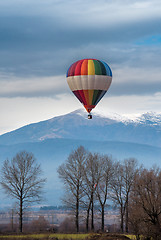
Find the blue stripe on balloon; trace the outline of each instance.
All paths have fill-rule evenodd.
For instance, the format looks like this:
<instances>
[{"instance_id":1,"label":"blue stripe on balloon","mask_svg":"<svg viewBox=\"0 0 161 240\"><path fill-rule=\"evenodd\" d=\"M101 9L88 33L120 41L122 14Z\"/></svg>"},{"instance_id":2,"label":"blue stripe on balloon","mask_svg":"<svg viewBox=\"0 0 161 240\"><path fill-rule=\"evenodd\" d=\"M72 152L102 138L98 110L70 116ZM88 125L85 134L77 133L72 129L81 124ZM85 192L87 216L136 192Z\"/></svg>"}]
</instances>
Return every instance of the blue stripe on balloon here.
<instances>
[{"instance_id":1,"label":"blue stripe on balloon","mask_svg":"<svg viewBox=\"0 0 161 240\"><path fill-rule=\"evenodd\" d=\"M95 103L95 105L97 105L99 101L100 101L107 91L105 90L100 90L101 92L97 99Z\"/></svg>"},{"instance_id":2,"label":"blue stripe on balloon","mask_svg":"<svg viewBox=\"0 0 161 240\"><path fill-rule=\"evenodd\" d=\"M109 66L108 67L108 63L107 65L106 63L102 61L102 63L103 63L106 70L106 75L113 77L112 76L112 72Z\"/></svg>"}]
</instances>

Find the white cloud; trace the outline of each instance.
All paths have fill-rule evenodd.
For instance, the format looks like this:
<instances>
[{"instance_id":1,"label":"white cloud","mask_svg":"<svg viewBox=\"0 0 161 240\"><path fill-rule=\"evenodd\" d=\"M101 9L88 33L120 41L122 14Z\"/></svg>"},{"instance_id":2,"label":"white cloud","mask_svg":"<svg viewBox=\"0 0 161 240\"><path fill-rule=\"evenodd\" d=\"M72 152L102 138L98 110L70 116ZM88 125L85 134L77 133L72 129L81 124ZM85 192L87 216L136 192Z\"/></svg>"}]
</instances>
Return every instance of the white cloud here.
<instances>
[{"instance_id":1,"label":"white cloud","mask_svg":"<svg viewBox=\"0 0 161 240\"><path fill-rule=\"evenodd\" d=\"M49 96L49 95L54 98L58 95L56 94L63 93L68 87L66 81L66 75L62 76L42 77L20 78L18 78L13 76L6 80L7 77L6 77L2 75L1 77L0 84L1 85L0 90L0 96L3 97L21 97L19 96L29 97L34 96L32 97L43 96Z\"/></svg>"},{"instance_id":2,"label":"white cloud","mask_svg":"<svg viewBox=\"0 0 161 240\"><path fill-rule=\"evenodd\" d=\"M130 115L148 112L154 111L155 112L159 112L161 113L160 105L161 103L161 92L158 92L158 93L151 95L143 95L145 96L139 95L132 95L116 96L111 97L107 93L100 103L98 103L96 110L98 109L103 112L105 113L112 112L121 114L129 116Z\"/></svg>"},{"instance_id":3,"label":"white cloud","mask_svg":"<svg viewBox=\"0 0 161 240\"><path fill-rule=\"evenodd\" d=\"M57 98L43 97L39 98L39 97L24 98L26 97L8 98L0 98L0 107L1 111L0 126L0 134L13 130L28 124L41 121L73 111L81 107L81 106L78 101L74 98L74 95L70 94L68 95L64 94L60 94Z\"/></svg>"},{"instance_id":4,"label":"white cloud","mask_svg":"<svg viewBox=\"0 0 161 240\"><path fill-rule=\"evenodd\" d=\"M161 79L161 72L160 68L155 68L149 69L149 66L147 67L142 68L126 66L122 66L121 68L117 67L118 68L114 70L113 74L114 82L119 83L120 85L120 83L124 84L125 83L135 85L141 84L139 85L141 86L145 84L146 85L153 84L157 86L158 82L160 85ZM144 89L142 89L143 91L141 92L144 92ZM128 90L127 93L128 95Z\"/></svg>"}]
</instances>

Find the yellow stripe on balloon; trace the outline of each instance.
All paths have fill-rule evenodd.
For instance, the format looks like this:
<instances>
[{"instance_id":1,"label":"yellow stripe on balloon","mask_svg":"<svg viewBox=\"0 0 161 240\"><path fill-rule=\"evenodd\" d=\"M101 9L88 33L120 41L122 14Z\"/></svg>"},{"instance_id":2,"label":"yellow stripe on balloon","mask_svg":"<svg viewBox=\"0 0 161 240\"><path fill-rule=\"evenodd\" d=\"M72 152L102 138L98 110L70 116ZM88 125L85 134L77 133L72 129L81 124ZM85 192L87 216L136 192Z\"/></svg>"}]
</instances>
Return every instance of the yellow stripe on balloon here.
<instances>
[{"instance_id":1,"label":"yellow stripe on balloon","mask_svg":"<svg viewBox=\"0 0 161 240\"><path fill-rule=\"evenodd\" d=\"M88 90L89 100L89 105L92 105L93 96L94 90Z\"/></svg>"},{"instance_id":2,"label":"yellow stripe on balloon","mask_svg":"<svg viewBox=\"0 0 161 240\"><path fill-rule=\"evenodd\" d=\"M88 60L88 75L95 75L95 68L93 60Z\"/></svg>"}]
</instances>

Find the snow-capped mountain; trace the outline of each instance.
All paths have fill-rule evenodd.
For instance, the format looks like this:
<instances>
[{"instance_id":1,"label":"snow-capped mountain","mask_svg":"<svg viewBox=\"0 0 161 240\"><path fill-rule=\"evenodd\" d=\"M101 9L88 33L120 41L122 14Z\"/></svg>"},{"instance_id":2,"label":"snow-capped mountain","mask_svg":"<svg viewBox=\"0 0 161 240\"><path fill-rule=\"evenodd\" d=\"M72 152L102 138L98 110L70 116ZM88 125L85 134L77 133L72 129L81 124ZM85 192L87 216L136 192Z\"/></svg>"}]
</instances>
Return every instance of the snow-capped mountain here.
<instances>
[{"instance_id":1,"label":"snow-capped mountain","mask_svg":"<svg viewBox=\"0 0 161 240\"><path fill-rule=\"evenodd\" d=\"M34 153L35 156L41 165L48 180L46 192L47 192L47 203L52 204L58 204L61 193L60 180L58 179L57 170L58 166L64 162L72 151L82 144L87 150L94 152L111 155L115 159L121 160L125 158L134 158L138 159L139 164L144 164L147 168L155 164L161 167L161 114L152 113L152 112L143 114L136 117L128 117L110 113L107 117L99 114L93 114L93 120L88 120L86 111L80 110L76 111L62 116L55 117L51 119L44 121L28 125L11 132L4 134L0 136L0 167L4 159L11 158L18 152L24 150Z\"/></svg>"},{"instance_id":2,"label":"snow-capped mountain","mask_svg":"<svg viewBox=\"0 0 161 240\"><path fill-rule=\"evenodd\" d=\"M111 114L108 116L101 116L95 113L92 120L87 119L87 113L82 110L77 110L77 111L61 116L37 123L31 124L0 136L0 144L7 144L27 142L33 142L42 141L48 139L62 138L63 139L82 139L86 140L109 141L116 141L146 144L161 147L161 114L150 113L146 113L141 115L134 119L132 119L115 114Z\"/></svg>"}]
</instances>

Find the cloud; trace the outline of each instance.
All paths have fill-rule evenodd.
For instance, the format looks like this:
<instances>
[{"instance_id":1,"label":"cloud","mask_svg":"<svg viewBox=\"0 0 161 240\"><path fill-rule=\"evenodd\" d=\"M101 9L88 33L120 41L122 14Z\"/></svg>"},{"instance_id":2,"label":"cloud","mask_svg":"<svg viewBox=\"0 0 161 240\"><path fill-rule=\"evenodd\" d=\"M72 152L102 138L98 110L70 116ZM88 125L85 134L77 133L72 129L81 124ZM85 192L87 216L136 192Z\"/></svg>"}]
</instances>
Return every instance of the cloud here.
<instances>
[{"instance_id":1,"label":"cloud","mask_svg":"<svg viewBox=\"0 0 161 240\"><path fill-rule=\"evenodd\" d=\"M161 4L159 1L135 1L127 0L123 2L121 0L113 1L86 1L75 0L64 1L50 0L44 1L40 0L33 3L32 1L7 0L0 3L0 11L1 15L0 28L0 51L1 57L0 62L1 70L14 75L23 77L28 76L55 76L64 74L70 63L78 59L90 56L106 60L113 64L117 67L117 64L125 64L133 66L139 65L144 67L145 61L153 66L153 62L159 65L161 53L159 47L139 45L140 42L144 43L150 36L160 35L160 13L159 8ZM152 56L153 61L146 61Z\"/></svg>"},{"instance_id":2,"label":"cloud","mask_svg":"<svg viewBox=\"0 0 161 240\"><path fill-rule=\"evenodd\" d=\"M62 94L57 98L45 97L41 98L37 97L32 97L28 98L24 97L6 98L8 97L2 98L0 96L0 107L1 111L0 126L0 134L2 134L8 131L19 128L30 123L33 123L41 121L52 118L52 117L62 115L70 112L82 107L82 105L75 99L74 99L72 94Z\"/></svg>"},{"instance_id":3,"label":"cloud","mask_svg":"<svg viewBox=\"0 0 161 240\"><path fill-rule=\"evenodd\" d=\"M152 112L150 111L161 113L160 107L161 97L161 92L157 92L156 94L152 94L140 95L135 94L118 96L111 96L107 93L103 99L99 102L97 107L96 107L95 111L102 112L107 115L110 111L111 112L122 114L126 116L132 116L135 114L148 112Z\"/></svg>"},{"instance_id":4,"label":"cloud","mask_svg":"<svg viewBox=\"0 0 161 240\"><path fill-rule=\"evenodd\" d=\"M118 0L114 1L110 0L102 0L98 1L94 0L85 1L79 0L40 0L34 1L28 0L6 0L0 2L0 73L0 97L10 98L19 97L33 98L48 97L56 98L61 95L70 91L66 83L65 75L68 68L73 62L82 58L91 57L101 59L108 63L112 69L113 73L113 81L108 94L110 96L148 95L155 95L161 87L161 83L160 79L161 73L160 67L161 57L161 40L160 27L159 23L161 19L160 11L161 7L161 2L157 0L133 0Z\"/></svg>"},{"instance_id":5,"label":"cloud","mask_svg":"<svg viewBox=\"0 0 161 240\"><path fill-rule=\"evenodd\" d=\"M1 84L0 91L0 97L10 98L19 97L24 97L28 98L35 97L45 97L58 98L58 94L63 94L67 89L68 88L65 75L63 76L43 77L36 78L34 77L27 79L29 78L16 78L13 76L8 79L4 74L3 76L3 80L0 81L0 86Z\"/></svg>"},{"instance_id":6,"label":"cloud","mask_svg":"<svg viewBox=\"0 0 161 240\"><path fill-rule=\"evenodd\" d=\"M0 97L12 98L17 97L24 97L28 98L35 97L35 98L40 97L44 97L59 98L59 95L66 93L70 93L70 90L67 84L66 79L66 75L39 77L31 76L33 77L17 77L11 74L7 75L4 73L0 73L0 86L1 84L0 93ZM124 64L120 66L111 64L111 66L113 73L113 78L112 83L108 91L108 96L113 96L134 95L141 95L154 94L158 92L158 89L161 89L160 72L160 67L150 69L149 65L143 68L127 66Z\"/></svg>"}]
</instances>

